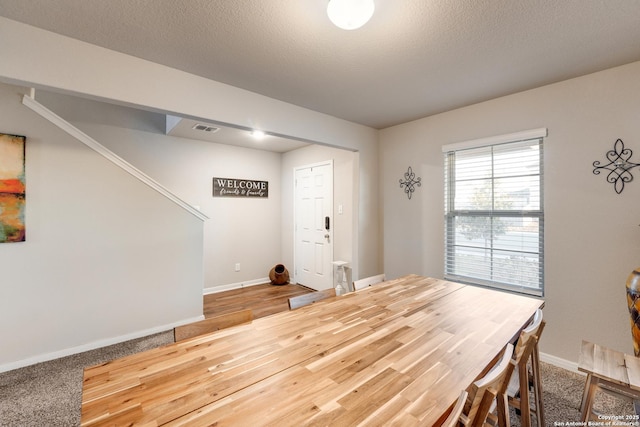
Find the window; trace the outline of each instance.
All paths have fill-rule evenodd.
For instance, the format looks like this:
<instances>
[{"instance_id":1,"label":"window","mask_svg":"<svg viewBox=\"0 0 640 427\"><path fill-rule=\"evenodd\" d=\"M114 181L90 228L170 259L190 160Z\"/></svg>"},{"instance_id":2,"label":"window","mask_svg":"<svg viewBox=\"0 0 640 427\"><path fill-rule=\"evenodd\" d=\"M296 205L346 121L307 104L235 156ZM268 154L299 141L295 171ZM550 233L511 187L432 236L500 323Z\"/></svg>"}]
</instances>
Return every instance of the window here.
<instances>
[{"instance_id":1,"label":"window","mask_svg":"<svg viewBox=\"0 0 640 427\"><path fill-rule=\"evenodd\" d=\"M512 290L533 295L543 295L544 248L543 173L543 138L546 134L546 129L537 129L503 136L443 146L445 171L445 279Z\"/></svg>"}]
</instances>

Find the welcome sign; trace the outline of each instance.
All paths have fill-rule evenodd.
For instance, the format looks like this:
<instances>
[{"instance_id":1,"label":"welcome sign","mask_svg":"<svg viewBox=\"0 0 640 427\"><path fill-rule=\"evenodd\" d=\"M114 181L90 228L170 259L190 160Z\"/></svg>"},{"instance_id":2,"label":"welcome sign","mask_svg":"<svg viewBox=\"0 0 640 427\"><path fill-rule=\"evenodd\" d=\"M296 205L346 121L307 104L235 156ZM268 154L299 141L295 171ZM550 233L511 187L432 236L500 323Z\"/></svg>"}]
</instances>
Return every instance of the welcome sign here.
<instances>
[{"instance_id":1,"label":"welcome sign","mask_svg":"<svg viewBox=\"0 0 640 427\"><path fill-rule=\"evenodd\" d=\"M262 181L243 179L229 178L213 177L213 197L243 197L264 198L268 198L268 181Z\"/></svg>"}]
</instances>

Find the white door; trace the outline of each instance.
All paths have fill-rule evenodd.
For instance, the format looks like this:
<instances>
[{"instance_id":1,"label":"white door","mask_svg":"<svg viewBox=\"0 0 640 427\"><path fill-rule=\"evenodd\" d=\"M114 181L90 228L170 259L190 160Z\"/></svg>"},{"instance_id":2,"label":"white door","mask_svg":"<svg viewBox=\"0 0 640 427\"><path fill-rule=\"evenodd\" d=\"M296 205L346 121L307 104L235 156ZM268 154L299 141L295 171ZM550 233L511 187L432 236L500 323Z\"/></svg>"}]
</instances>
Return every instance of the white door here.
<instances>
[{"instance_id":1,"label":"white door","mask_svg":"<svg viewBox=\"0 0 640 427\"><path fill-rule=\"evenodd\" d=\"M318 290L333 288L333 270L332 266L333 256L333 161L329 161L295 169L295 260L294 273L296 282L305 286Z\"/></svg>"}]
</instances>

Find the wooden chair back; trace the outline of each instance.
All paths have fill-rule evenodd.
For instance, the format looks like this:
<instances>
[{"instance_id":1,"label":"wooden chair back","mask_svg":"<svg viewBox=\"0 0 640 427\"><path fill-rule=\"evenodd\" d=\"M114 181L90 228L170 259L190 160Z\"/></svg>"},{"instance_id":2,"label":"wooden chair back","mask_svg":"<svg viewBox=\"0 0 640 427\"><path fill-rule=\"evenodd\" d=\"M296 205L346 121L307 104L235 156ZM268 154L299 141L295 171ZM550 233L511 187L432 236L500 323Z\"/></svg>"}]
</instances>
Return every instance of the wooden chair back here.
<instances>
[{"instance_id":1,"label":"wooden chair back","mask_svg":"<svg viewBox=\"0 0 640 427\"><path fill-rule=\"evenodd\" d=\"M289 309L291 310L299 308L313 303L319 301L330 298L336 296L336 292L334 288L312 292L305 294L292 297L288 299Z\"/></svg>"},{"instance_id":2,"label":"wooden chair back","mask_svg":"<svg viewBox=\"0 0 640 427\"><path fill-rule=\"evenodd\" d=\"M463 390L460 395L447 419L442 423L442 427L456 427L459 425L461 416L467 399L468 393L466 390Z\"/></svg>"},{"instance_id":3,"label":"wooden chair back","mask_svg":"<svg viewBox=\"0 0 640 427\"><path fill-rule=\"evenodd\" d=\"M251 310L248 309L212 317L196 322L180 326L174 328L174 341L176 342L197 336L213 332L222 329L245 323L250 323L253 319L253 314Z\"/></svg>"},{"instance_id":4,"label":"wooden chair back","mask_svg":"<svg viewBox=\"0 0 640 427\"><path fill-rule=\"evenodd\" d=\"M536 345L532 346L527 353L527 348L531 347L527 345L529 340L532 339L539 341L540 337L545 325L545 323L543 319L542 310L538 309L535 314L532 323L521 331L520 335L515 347L514 354L517 363L519 364L523 358L525 364Z\"/></svg>"},{"instance_id":5,"label":"wooden chair back","mask_svg":"<svg viewBox=\"0 0 640 427\"><path fill-rule=\"evenodd\" d=\"M369 277L357 280L353 282L354 290L355 291L362 289L366 287L374 285L385 281L385 274L380 274L378 275Z\"/></svg>"},{"instance_id":6,"label":"wooden chair back","mask_svg":"<svg viewBox=\"0 0 640 427\"><path fill-rule=\"evenodd\" d=\"M519 410L520 416L520 423L522 427L529 427L531 423L531 413L535 415L538 427L544 427L544 416L541 381L539 369L538 343L546 323L543 319L542 310L538 309L530 325L521 332L514 351L514 357L516 366L508 385L507 393L509 405ZM529 383L533 384L534 393L533 398L534 406L530 405ZM531 374L530 374L528 361L531 360Z\"/></svg>"},{"instance_id":7,"label":"wooden chair back","mask_svg":"<svg viewBox=\"0 0 640 427\"><path fill-rule=\"evenodd\" d=\"M502 356L498 363L482 378L474 382L469 389L469 397L466 402L464 411L460 418L462 423L466 426L478 427L486 425L489 418L492 418L492 424L497 425L508 425L509 415L508 415L506 391L509 379L514 368L514 363L511 357L513 353L513 344L508 344L505 348ZM490 414L494 402L496 402L498 415L496 420Z\"/></svg>"}]
</instances>

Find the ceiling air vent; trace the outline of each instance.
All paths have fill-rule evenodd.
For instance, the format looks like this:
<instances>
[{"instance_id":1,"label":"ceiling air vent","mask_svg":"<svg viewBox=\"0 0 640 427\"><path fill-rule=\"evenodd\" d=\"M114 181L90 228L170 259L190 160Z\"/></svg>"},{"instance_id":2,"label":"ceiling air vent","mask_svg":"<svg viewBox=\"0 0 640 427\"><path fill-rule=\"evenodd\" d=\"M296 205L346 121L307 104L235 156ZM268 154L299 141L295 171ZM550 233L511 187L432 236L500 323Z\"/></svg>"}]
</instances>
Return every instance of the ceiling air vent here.
<instances>
[{"instance_id":1,"label":"ceiling air vent","mask_svg":"<svg viewBox=\"0 0 640 427\"><path fill-rule=\"evenodd\" d=\"M197 124L193 126L192 129L200 131L203 131L213 133L217 132L219 129L219 128L207 125L201 124Z\"/></svg>"}]
</instances>

